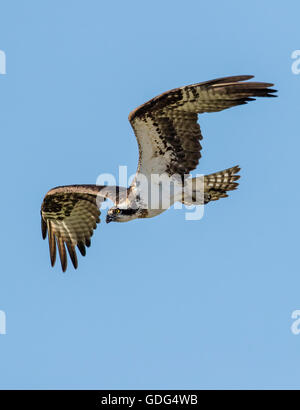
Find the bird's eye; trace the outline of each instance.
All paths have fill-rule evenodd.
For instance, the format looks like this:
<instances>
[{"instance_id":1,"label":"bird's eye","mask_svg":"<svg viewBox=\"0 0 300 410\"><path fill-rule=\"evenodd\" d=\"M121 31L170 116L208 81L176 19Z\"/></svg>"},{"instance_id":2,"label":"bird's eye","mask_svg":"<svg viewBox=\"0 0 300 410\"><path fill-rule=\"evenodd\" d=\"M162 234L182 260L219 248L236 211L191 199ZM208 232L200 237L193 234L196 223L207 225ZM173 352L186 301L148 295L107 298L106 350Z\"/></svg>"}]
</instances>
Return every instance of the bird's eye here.
<instances>
[{"instance_id":1,"label":"bird's eye","mask_svg":"<svg viewBox=\"0 0 300 410\"><path fill-rule=\"evenodd\" d=\"M118 215L121 211L120 210L120 209L117 208L115 211Z\"/></svg>"}]
</instances>

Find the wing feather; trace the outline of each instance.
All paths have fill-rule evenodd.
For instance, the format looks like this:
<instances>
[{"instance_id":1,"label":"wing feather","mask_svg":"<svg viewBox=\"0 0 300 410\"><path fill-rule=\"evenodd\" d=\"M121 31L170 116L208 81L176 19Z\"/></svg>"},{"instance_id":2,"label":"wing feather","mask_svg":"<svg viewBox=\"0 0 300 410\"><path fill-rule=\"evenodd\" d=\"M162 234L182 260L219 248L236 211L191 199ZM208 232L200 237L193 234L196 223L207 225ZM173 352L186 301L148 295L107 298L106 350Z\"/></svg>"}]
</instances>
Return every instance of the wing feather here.
<instances>
[{"instance_id":1,"label":"wing feather","mask_svg":"<svg viewBox=\"0 0 300 410\"><path fill-rule=\"evenodd\" d=\"M67 269L67 258L66 247L75 270L78 266L78 262L75 247L77 247L82 255L85 256L87 247L91 246L91 238L94 230L100 222L100 212L99 208L107 196L115 200L114 190L109 187L85 186L69 186L55 188L47 193L42 204L41 211L41 221L42 237L45 239L48 233L49 246L51 265L54 266L56 258L56 246L58 249L63 272Z\"/></svg>"},{"instance_id":2,"label":"wing feather","mask_svg":"<svg viewBox=\"0 0 300 410\"><path fill-rule=\"evenodd\" d=\"M50 256L51 266L54 266L56 259L56 248L55 237L53 233L52 228L50 221L47 221L48 234L49 248Z\"/></svg>"},{"instance_id":3,"label":"wing feather","mask_svg":"<svg viewBox=\"0 0 300 410\"><path fill-rule=\"evenodd\" d=\"M64 243L64 239L63 241L62 237L56 237L57 243L58 248L61 262L62 271L65 272L67 267L67 257L65 248Z\"/></svg>"},{"instance_id":4,"label":"wing feather","mask_svg":"<svg viewBox=\"0 0 300 410\"><path fill-rule=\"evenodd\" d=\"M78 248L82 256L85 256L86 254L86 249L84 243L81 241L79 241L77 245Z\"/></svg>"},{"instance_id":5,"label":"wing feather","mask_svg":"<svg viewBox=\"0 0 300 410\"><path fill-rule=\"evenodd\" d=\"M153 173L167 173L171 175L177 173L181 175L186 174L197 167L200 157L201 146L199 142L202 138L200 127L197 123L198 114L206 112L215 112L256 100L252 97L273 97L276 90L269 88L274 84L259 82L244 82L254 77L246 75L227 77L170 90L156 97L142 105L130 113L129 119L136 135L139 147L139 162L138 171L148 176Z\"/></svg>"},{"instance_id":6,"label":"wing feather","mask_svg":"<svg viewBox=\"0 0 300 410\"><path fill-rule=\"evenodd\" d=\"M66 244L70 258L72 262L75 269L77 269L78 265L77 254L76 256L75 246L69 242L66 242Z\"/></svg>"}]
</instances>

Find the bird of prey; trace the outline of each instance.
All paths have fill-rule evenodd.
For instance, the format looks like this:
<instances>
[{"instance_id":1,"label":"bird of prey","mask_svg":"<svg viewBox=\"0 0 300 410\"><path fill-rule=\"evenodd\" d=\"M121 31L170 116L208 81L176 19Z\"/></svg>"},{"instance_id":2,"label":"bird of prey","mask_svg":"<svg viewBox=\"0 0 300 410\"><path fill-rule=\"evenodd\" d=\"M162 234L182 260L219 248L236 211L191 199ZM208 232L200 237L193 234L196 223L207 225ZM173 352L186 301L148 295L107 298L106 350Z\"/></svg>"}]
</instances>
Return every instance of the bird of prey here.
<instances>
[{"instance_id":1,"label":"bird of prey","mask_svg":"<svg viewBox=\"0 0 300 410\"><path fill-rule=\"evenodd\" d=\"M41 206L41 225L43 239L48 235L51 265L54 266L56 258L56 247L58 248L62 270L65 271L67 267L67 249L74 268L78 267L76 245L82 255L86 255L86 247L90 246L93 232L100 220L100 206L107 197L115 204L107 212L106 222L124 222L140 218L150 218L164 211L175 202L181 202L185 204L205 204L228 196L227 192L237 188L239 165L204 177L199 184L201 178L189 178L190 171L196 169L200 156L202 135L198 122L198 114L219 111L255 100L255 97L274 97L273 84L261 82L247 81L254 77L247 74L222 78L173 89L154 98L135 109L128 116L137 140L139 149L139 159L136 175L130 187L87 185L78 185L62 186L51 189L46 195ZM168 206L150 206L147 195L149 190L139 181L148 180L154 175L166 175L173 183L175 187L170 195L170 202ZM202 195L196 195L201 191Z\"/></svg>"}]
</instances>

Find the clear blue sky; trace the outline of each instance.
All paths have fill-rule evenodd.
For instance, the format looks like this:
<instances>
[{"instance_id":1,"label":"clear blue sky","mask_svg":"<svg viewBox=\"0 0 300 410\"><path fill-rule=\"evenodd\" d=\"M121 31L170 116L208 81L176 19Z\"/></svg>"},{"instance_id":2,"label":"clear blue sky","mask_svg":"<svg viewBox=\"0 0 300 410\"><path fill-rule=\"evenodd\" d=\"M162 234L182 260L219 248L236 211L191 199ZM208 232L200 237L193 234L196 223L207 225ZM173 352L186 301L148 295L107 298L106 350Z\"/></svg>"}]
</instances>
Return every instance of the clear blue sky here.
<instances>
[{"instance_id":1,"label":"clear blue sky","mask_svg":"<svg viewBox=\"0 0 300 410\"><path fill-rule=\"evenodd\" d=\"M248 6L239 1L114 1L27 1L2 2L0 17L0 47L7 55L7 74L0 77L1 171L1 241L0 307L7 315L7 335L0 335L0 388L9 388L237 388L300 388L300 336L291 334L292 312L300 307L299 230L299 149L300 75L293 75L291 53L299 48L299 2L252 1ZM117 173L119 165L128 165L130 174L136 170L138 149L126 116L133 108L160 93L174 87L234 74L254 74L257 80L275 83L281 97L256 102L219 113L202 115L200 119L203 135L203 157L196 171L206 173L241 164L242 172L239 189L228 198L209 205L202 220L195 222L186 221L183 212L171 210L154 219L120 224L101 224L96 231L86 258L80 257L77 272L71 267L62 275L59 264L52 270L49 263L48 244L41 239L39 210L44 194L53 186L78 183L94 183L101 172Z\"/></svg>"}]
</instances>

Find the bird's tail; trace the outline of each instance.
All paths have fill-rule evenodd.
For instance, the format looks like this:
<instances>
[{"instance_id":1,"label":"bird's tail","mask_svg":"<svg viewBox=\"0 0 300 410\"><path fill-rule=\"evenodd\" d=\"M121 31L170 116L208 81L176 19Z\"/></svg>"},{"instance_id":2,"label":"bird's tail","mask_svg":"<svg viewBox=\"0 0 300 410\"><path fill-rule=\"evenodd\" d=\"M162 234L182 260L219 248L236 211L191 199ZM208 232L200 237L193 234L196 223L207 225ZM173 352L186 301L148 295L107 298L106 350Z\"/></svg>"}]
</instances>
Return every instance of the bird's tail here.
<instances>
[{"instance_id":1,"label":"bird's tail","mask_svg":"<svg viewBox=\"0 0 300 410\"><path fill-rule=\"evenodd\" d=\"M234 167L221 171L211 174L199 177L187 179L185 183L185 187L182 198L181 202L186 205L194 205L207 204L208 202L217 200L228 196L227 191L235 190L239 184L235 181L241 177L237 174L240 170L240 166L234 166Z\"/></svg>"}]
</instances>

